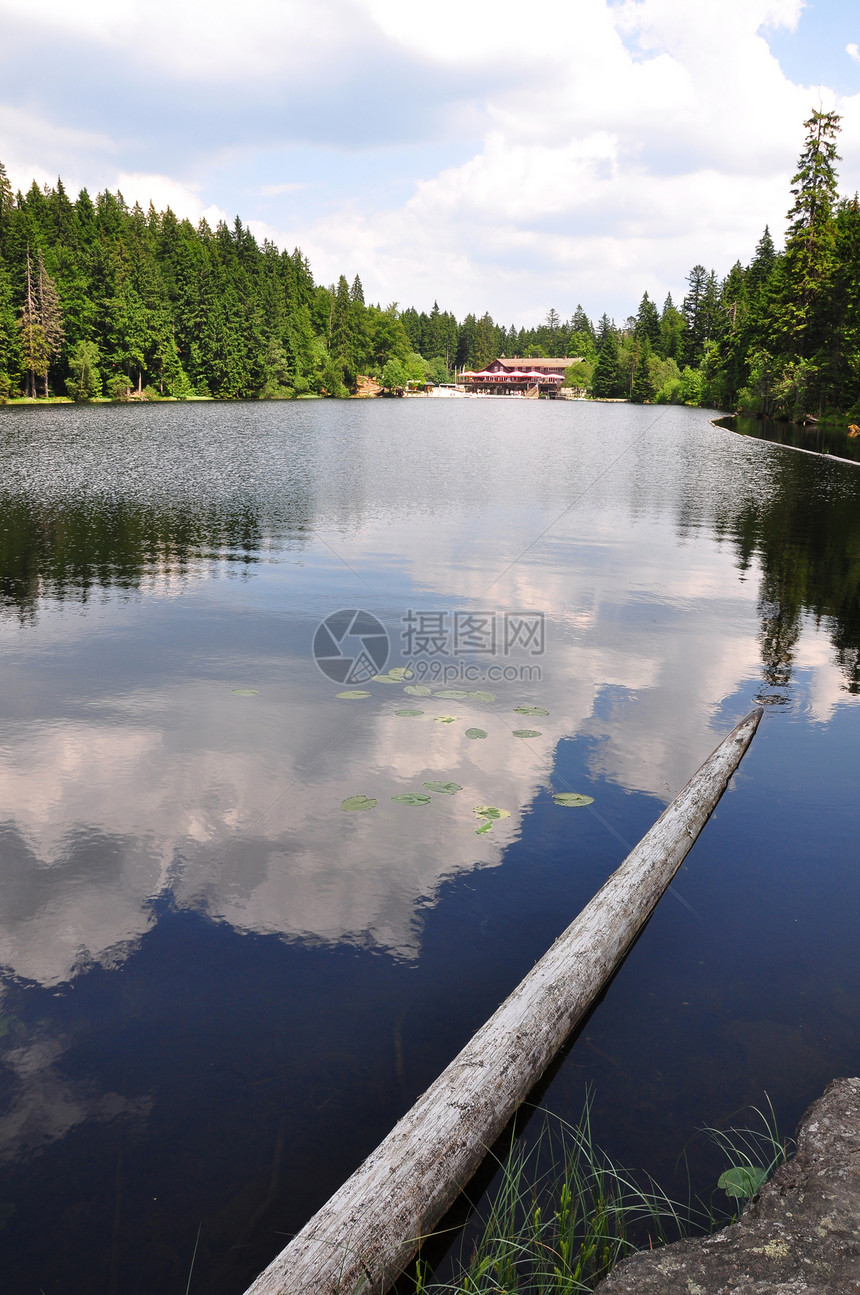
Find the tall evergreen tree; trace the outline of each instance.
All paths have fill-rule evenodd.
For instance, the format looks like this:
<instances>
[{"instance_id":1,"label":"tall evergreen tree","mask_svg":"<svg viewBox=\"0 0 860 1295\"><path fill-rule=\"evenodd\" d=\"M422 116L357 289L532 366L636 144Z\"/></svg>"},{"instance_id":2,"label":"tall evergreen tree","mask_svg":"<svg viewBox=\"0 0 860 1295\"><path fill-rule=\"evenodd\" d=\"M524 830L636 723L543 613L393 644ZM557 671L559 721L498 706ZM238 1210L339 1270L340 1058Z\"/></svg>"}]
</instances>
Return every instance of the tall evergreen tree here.
<instances>
[{"instance_id":1,"label":"tall evergreen tree","mask_svg":"<svg viewBox=\"0 0 860 1295\"><path fill-rule=\"evenodd\" d=\"M619 395L618 364L618 347L615 334L609 325L608 317L604 315L601 321L602 338L591 386L592 394L599 398L611 398Z\"/></svg>"},{"instance_id":2,"label":"tall evergreen tree","mask_svg":"<svg viewBox=\"0 0 860 1295\"><path fill-rule=\"evenodd\" d=\"M36 283L29 248L26 259L25 286L25 295L18 322L21 354L27 377L26 393L29 398L36 398L36 379L47 374L50 355L49 349L40 318Z\"/></svg>"},{"instance_id":3,"label":"tall evergreen tree","mask_svg":"<svg viewBox=\"0 0 860 1295\"><path fill-rule=\"evenodd\" d=\"M837 113L816 111L804 124L807 134L791 189L795 201L789 211L781 320L785 349L798 352L801 357L810 357L820 340L821 308L828 293L833 267L835 238L834 211L837 189L835 163L839 158L835 145L841 118Z\"/></svg>"},{"instance_id":4,"label":"tall evergreen tree","mask_svg":"<svg viewBox=\"0 0 860 1295\"><path fill-rule=\"evenodd\" d=\"M659 343L660 333L660 317L656 306L650 299L647 290L643 295L637 312L635 328L636 336L642 338L647 337L651 344Z\"/></svg>"},{"instance_id":5,"label":"tall evergreen tree","mask_svg":"<svg viewBox=\"0 0 860 1295\"><path fill-rule=\"evenodd\" d=\"M51 361L59 354L64 337L64 329L62 309L56 283L47 272L41 250L37 255L36 278L35 286L38 305L38 315L45 346L46 361L43 374L44 382L44 398L49 397L48 376Z\"/></svg>"}]
</instances>

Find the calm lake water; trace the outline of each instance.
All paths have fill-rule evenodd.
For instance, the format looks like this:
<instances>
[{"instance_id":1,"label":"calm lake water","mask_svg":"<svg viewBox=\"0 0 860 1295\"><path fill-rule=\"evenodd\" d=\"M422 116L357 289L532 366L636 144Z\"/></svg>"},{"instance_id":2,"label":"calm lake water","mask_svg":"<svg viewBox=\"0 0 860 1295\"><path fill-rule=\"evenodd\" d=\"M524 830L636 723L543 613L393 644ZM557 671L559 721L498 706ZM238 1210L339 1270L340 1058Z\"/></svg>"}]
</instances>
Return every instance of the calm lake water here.
<instances>
[{"instance_id":1,"label":"calm lake water","mask_svg":"<svg viewBox=\"0 0 860 1295\"><path fill-rule=\"evenodd\" d=\"M712 427L706 411L576 403L418 401L13 409L0 411L0 965L0 1268L8 1291L69 1295L183 1293L200 1230L191 1291L237 1295L373 1147L582 907L735 721L762 698L767 715L737 777L627 962L540 1094L545 1109L574 1120L591 1089L595 1138L616 1158L669 1184L686 1145L695 1189L708 1193L723 1166L696 1129L747 1120L767 1092L787 1133L832 1076L860 1073L858 778L860 762L860 469ZM336 650L352 659L390 640L385 668L411 665L415 684L332 681L312 659L317 625L341 609L368 613ZM392 800L437 779L463 787L414 806ZM556 807L554 790L593 796L588 809ZM378 800L372 811L343 812L341 801L360 794ZM510 811L483 834L476 806Z\"/></svg>"}]
</instances>

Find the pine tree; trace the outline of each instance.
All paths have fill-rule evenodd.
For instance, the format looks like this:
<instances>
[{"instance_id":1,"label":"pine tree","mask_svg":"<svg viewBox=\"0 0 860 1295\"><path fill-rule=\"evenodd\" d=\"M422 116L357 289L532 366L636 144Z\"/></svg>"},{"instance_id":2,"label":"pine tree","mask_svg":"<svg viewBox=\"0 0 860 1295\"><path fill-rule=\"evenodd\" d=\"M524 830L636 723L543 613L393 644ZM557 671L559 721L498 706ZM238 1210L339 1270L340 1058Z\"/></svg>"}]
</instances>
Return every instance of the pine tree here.
<instances>
[{"instance_id":1,"label":"pine tree","mask_svg":"<svg viewBox=\"0 0 860 1295\"><path fill-rule=\"evenodd\" d=\"M631 400L635 403L644 403L650 400L654 393L654 388L651 377L651 365L652 353L650 339L646 333L638 342L638 354L636 359L631 392Z\"/></svg>"},{"instance_id":2,"label":"pine tree","mask_svg":"<svg viewBox=\"0 0 860 1295\"><path fill-rule=\"evenodd\" d=\"M26 258L25 295L18 322L22 358L27 374L27 397L36 398L36 378L47 374L50 354L48 345L40 319L35 280L29 249Z\"/></svg>"},{"instance_id":3,"label":"pine tree","mask_svg":"<svg viewBox=\"0 0 860 1295\"><path fill-rule=\"evenodd\" d=\"M670 292L665 300L660 320L660 332L659 339L656 349L663 359L672 359L677 362L681 360L683 355L685 328L685 320L683 315L674 305Z\"/></svg>"},{"instance_id":4,"label":"pine tree","mask_svg":"<svg viewBox=\"0 0 860 1295\"><path fill-rule=\"evenodd\" d=\"M835 142L839 131L840 115L815 111L804 124L807 134L791 189L795 200L788 214L788 226L785 256L785 278L781 317L784 350L810 357L819 343L822 321L819 317L827 295L834 266L834 206L837 194L835 162L839 159Z\"/></svg>"},{"instance_id":5,"label":"pine tree","mask_svg":"<svg viewBox=\"0 0 860 1295\"><path fill-rule=\"evenodd\" d=\"M656 305L650 300L647 290L643 295L637 312L635 330L637 337L643 338L647 337L651 344L656 344L660 337L660 317Z\"/></svg>"},{"instance_id":6,"label":"pine tree","mask_svg":"<svg viewBox=\"0 0 860 1295\"><path fill-rule=\"evenodd\" d=\"M12 293L2 256L0 258L0 403L6 400L15 390L21 366L21 358L18 333L12 301Z\"/></svg>"},{"instance_id":7,"label":"pine tree","mask_svg":"<svg viewBox=\"0 0 860 1295\"><path fill-rule=\"evenodd\" d=\"M10 220L15 204L14 194L4 165L0 160L0 253L4 252L4 236L6 227Z\"/></svg>"},{"instance_id":8,"label":"pine tree","mask_svg":"<svg viewBox=\"0 0 860 1295\"><path fill-rule=\"evenodd\" d=\"M684 342L684 359L688 365L697 365L701 360L704 344L707 338L706 298L708 279L708 274L703 265L697 263L688 276L688 291L683 301L682 310L686 327Z\"/></svg>"},{"instance_id":9,"label":"pine tree","mask_svg":"<svg viewBox=\"0 0 860 1295\"><path fill-rule=\"evenodd\" d=\"M46 270L43 256L40 250L37 256L36 279L36 290L38 305L38 315L46 349L46 362L43 373L45 398L49 396L48 377L51 360L59 354L64 337L63 314L56 283Z\"/></svg>"},{"instance_id":10,"label":"pine tree","mask_svg":"<svg viewBox=\"0 0 860 1295\"><path fill-rule=\"evenodd\" d=\"M618 349L616 337L609 323L608 318L605 314L601 322L601 329L604 333L600 348L591 386L592 394L599 398L611 398L619 395L618 374ZM604 322L606 327L604 332Z\"/></svg>"}]
</instances>

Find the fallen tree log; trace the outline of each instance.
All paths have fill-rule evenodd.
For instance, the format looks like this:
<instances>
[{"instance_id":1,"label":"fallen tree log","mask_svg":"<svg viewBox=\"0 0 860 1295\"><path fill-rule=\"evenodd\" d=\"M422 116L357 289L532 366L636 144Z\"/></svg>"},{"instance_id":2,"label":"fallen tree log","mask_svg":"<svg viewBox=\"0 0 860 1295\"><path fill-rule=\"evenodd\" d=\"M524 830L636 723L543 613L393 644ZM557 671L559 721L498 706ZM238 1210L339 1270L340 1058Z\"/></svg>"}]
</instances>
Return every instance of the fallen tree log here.
<instances>
[{"instance_id":1,"label":"fallen tree log","mask_svg":"<svg viewBox=\"0 0 860 1295\"><path fill-rule=\"evenodd\" d=\"M384 1295L468 1182L501 1131L616 970L674 876L720 798L753 737L763 712L759 707L742 720L721 743L592 900L384 1140L247 1290L251 1295Z\"/></svg>"}]
</instances>

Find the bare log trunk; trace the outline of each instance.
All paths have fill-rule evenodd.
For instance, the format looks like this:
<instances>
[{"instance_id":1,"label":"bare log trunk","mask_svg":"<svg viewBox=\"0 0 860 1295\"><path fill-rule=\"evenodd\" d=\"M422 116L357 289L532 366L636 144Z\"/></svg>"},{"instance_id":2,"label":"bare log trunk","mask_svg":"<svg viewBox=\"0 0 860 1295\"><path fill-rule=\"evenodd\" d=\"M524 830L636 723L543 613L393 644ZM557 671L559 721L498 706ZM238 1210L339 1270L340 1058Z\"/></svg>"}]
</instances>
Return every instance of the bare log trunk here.
<instances>
[{"instance_id":1,"label":"bare log trunk","mask_svg":"<svg viewBox=\"0 0 860 1295\"><path fill-rule=\"evenodd\" d=\"M488 1150L573 1029L582 1020L650 916L720 798L755 733L763 711L756 708L732 730L583 911L384 1140L251 1286L245 1295L356 1295L380 1295L388 1289L478 1168Z\"/></svg>"}]
</instances>

